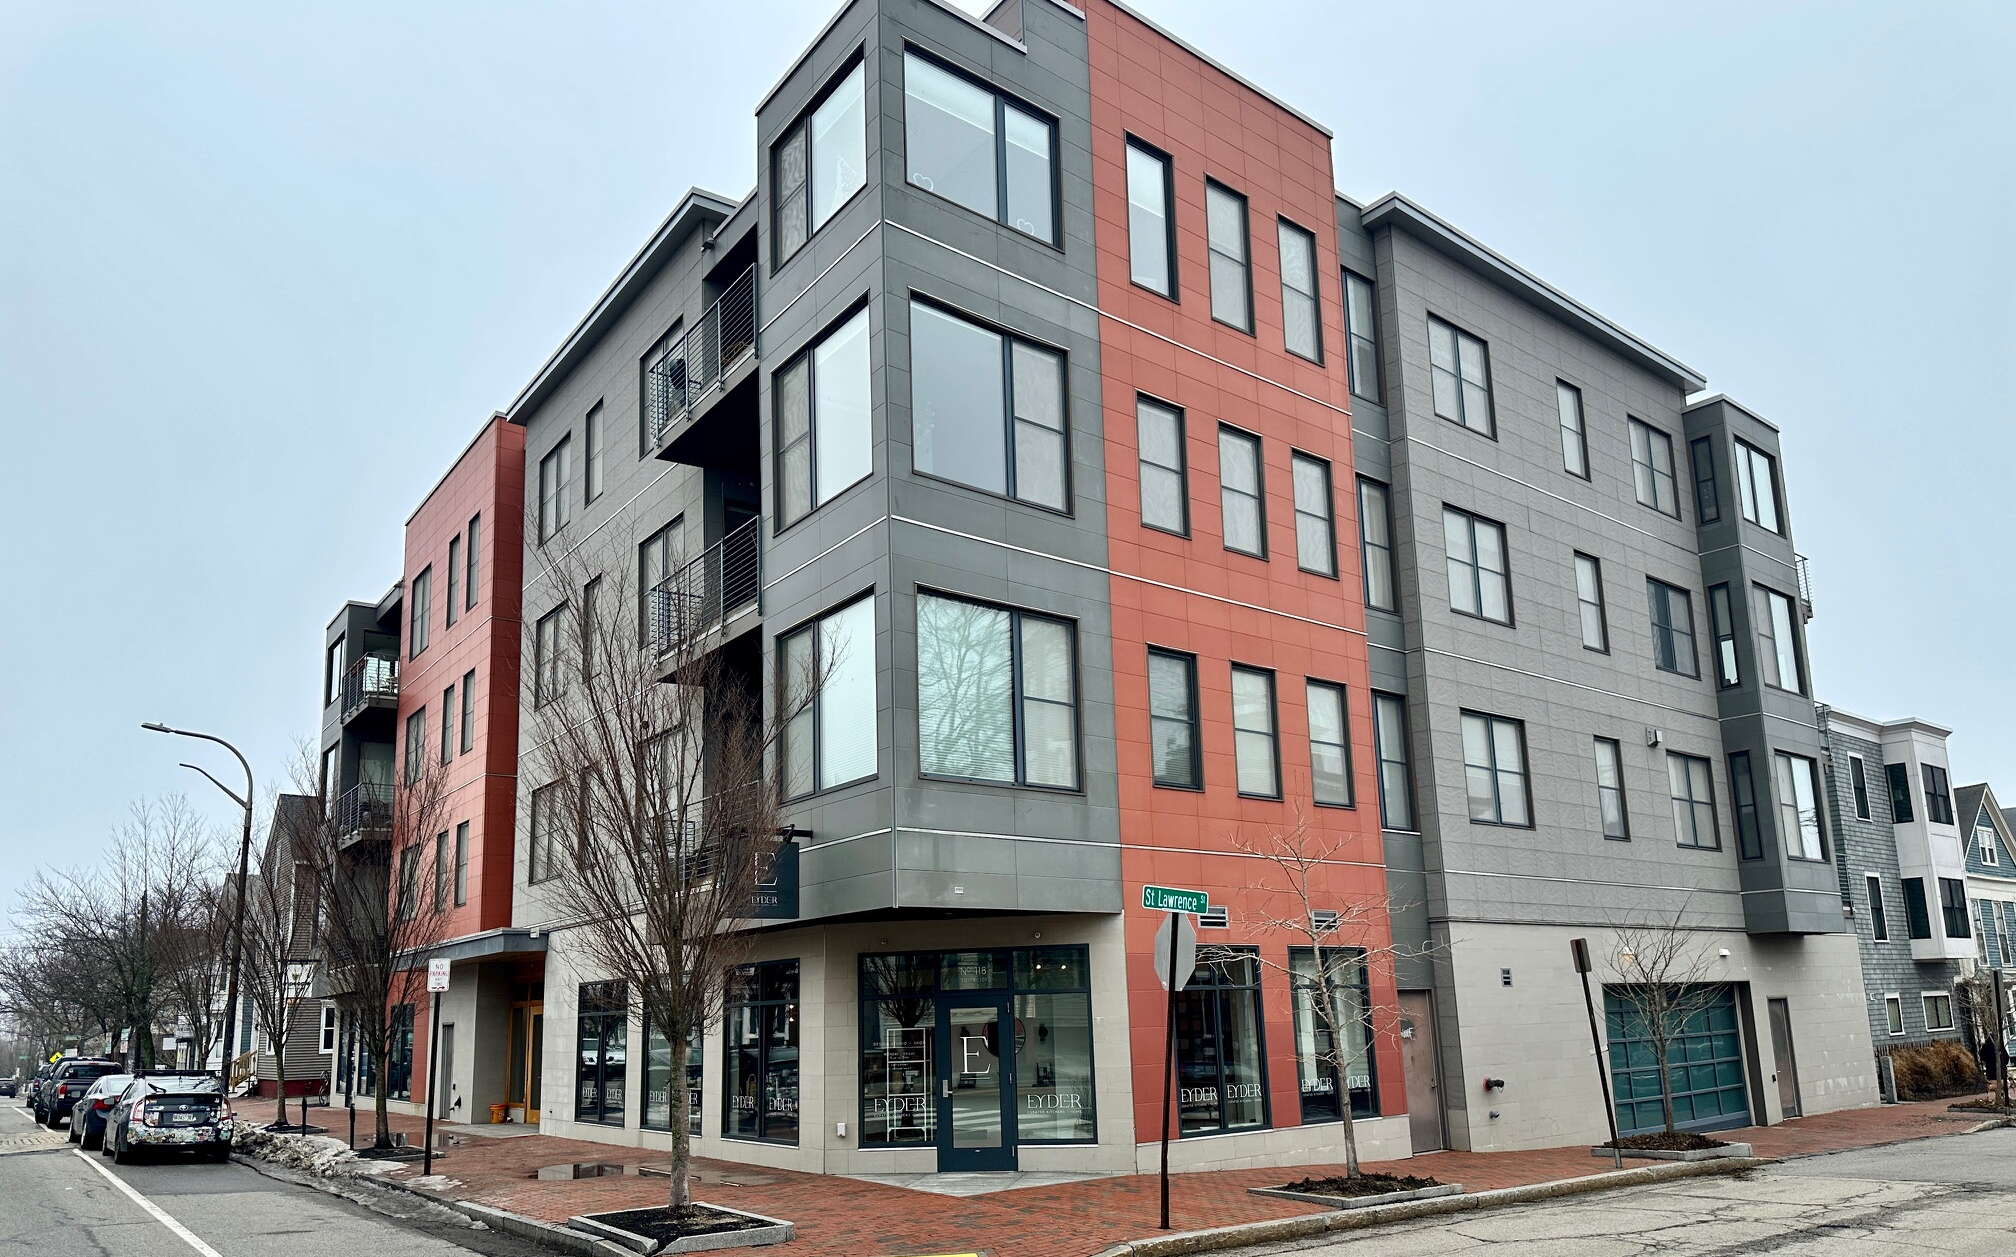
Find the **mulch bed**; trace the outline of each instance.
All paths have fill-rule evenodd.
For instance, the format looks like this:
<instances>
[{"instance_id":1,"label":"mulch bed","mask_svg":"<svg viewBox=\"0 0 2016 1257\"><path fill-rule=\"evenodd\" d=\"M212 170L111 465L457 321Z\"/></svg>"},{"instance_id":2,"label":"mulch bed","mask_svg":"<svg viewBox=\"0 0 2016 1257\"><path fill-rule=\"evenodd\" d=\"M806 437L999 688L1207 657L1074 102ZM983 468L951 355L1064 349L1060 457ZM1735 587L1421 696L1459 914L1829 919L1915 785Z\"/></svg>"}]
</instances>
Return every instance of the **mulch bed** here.
<instances>
[{"instance_id":1,"label":"mulch bed","mask_svg":"<svg viewBox=\"0 0 2016 1257\"><path fill-rule=\"evenodd\" d=\"M721 1234L771 1225L760 1220L702 1207L693 1207L677 1212L666 1206L589 1215L596 1221L655 1240L662 1244L693 1236Z\"/></svg>"},{"instance_id":2,"label":"mulch bed","mask_svg":"<svg viewBox=\"0 0 2016 1257\"><path fill-rule=\"evenodd\" d=\"M1635 1149L1665 1151L1693 1151L1729 1147L1726 1142L1710 1138L1694 1132L1652 1132L1623 1137L1617 1140L1605 1142L1602 1147L1616 1147L1628 1150Z\"/></svg>"},{"instance_id":3,"label":"mulch bed","mask_svg":"<svg viewBox=\"0 0 2016 1257\"><path fill-rule=\"evenodd\" d=\"M1438 1180L1429 1177L1370 1173L1352 1177L1336 1176L1304 1179L1283 1184L1283 1190L1305 1193L1344 1197L1359 1197L1423 1189L1442 1185Z\"/></svg>"}]
</instances>

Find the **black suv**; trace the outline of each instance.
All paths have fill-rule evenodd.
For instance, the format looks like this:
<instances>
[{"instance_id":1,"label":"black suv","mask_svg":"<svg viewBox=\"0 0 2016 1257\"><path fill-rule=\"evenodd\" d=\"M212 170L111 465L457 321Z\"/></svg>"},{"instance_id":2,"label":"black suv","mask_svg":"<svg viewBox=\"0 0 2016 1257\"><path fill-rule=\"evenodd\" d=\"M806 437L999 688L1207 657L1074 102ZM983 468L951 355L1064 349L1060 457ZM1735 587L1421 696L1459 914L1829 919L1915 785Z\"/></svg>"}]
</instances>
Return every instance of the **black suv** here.
<instances>
[{"instance_id":1,"label":"black suv","mask_svg":"<svg viewBox=\"0 0 2016 1257\"><path fill-rule=\"evenodd\" d=\"M70 1058L57 1063L56 1068L38 1089L34 1099L34 1115L37 1121L55 1130L96 1079L105 1075L123 1072L123 1062L105 1058Z\"/></svg>"}]
</instances>

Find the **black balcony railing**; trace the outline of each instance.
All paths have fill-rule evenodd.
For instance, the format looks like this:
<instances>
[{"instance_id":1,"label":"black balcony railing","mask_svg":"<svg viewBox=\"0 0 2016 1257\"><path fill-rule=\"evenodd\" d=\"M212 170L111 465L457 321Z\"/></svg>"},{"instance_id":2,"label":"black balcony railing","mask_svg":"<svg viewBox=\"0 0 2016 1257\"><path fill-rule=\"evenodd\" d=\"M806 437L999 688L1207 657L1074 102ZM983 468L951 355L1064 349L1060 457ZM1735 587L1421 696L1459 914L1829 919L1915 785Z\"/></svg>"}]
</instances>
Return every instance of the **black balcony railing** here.
<instances>
[{"instance_id":1,"label":"black balcony railing","mask_svg":"<svg viewBox=\"0 0 2016 1257\"><path fill-rule=\"evenodd\" d=\"M1807 556L1795 554L1796 573L1802 617L1802 621L1809 621L1814 617L1813 585Z\"/></svg>"},{"instance_id":2,"label":"black balcony railing","mask_svg":"<svg viewBox=\"0 0 2016 1257\"><path fill-rule=\"evenodd\" d=\"M396 700L399 692L399 661L396 656L366 654L353 663L343 676L340 689L341 712L344 719L348 719L373 699Z\"/></svg>"},{"instance_id":3,"label":"black balcony railing","mask_svg":"<svg viewBox=\"0 0 2016 1257\"><path fill-rule=\"evenodd\" d=\"M646 415L653 446L661 444L670 428L719 387L725 375L754 350L756 338L754 265L731 281L691 329L665 346L646 367Z\"/></svg>"},{"instance_id":4,"label":"black balcony railing","mask_svg":"<svg viewBox=\"0 0 2016 1257\"><path fill-rule=\"evenodd\" d=\"M761 605L761 517L756 517L737 527L695 559L686 563L652 589L650 596L651 643L655 652L661 655L685 649L703 635L748 608Z\"/></svg>"},{"instance_id":5,"label":"black balcony railing","mask_svg":"<svg viewBox=\"0 0 2016 1257\"><path fill-rule=\"evenodd\" d=\"M332 810L332 819L336 834L347 837L390 828L393 808L393 788L389 783L359 783L338 797Z\"/></svg>"}]
</instances>

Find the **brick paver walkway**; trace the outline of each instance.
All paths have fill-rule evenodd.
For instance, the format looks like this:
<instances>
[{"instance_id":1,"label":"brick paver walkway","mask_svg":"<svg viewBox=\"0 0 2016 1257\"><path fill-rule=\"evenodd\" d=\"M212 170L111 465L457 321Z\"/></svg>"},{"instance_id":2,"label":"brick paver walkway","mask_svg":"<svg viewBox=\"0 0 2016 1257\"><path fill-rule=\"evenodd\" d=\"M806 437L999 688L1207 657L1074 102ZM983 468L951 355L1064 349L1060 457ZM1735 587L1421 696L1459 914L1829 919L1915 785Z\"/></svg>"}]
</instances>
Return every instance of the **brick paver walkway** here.
<instances>
[{"instance_id":1,"label":"brick paver walkway","mask_svg":"<svg viewBox=\"0 0 2016 1257\"><path fill-rule=\"evenodd\" d=\"M1153 1175L1105 1178L959 1198L828 1176L696 1158L697 1198L794 1220L799 1226L793 1257L870 1257L974 1251L994 1257L1085 1257L1121 1240L1157 1234L1158 1185ZM630 1173L577 1180L537 1180L540 1168L576 1162L640 1166L663 1165L663 1152L542 1136L500 1139L469 1136L452 1143L435 1170L454 1181L442 1193L557 1222L579 1213L646 1206L664 1199L664 1180ZM1986 1118L1947 1111L1950 1100L1850 1110L1725 1133L1719 1137L1751 1144L1760 1157L1800 1156L1955 1133ZM1315 1166L1183 1174L1172 1181L1172 1219L1181 1230L1321 1212L1321 1207L1254 1196L1246 1190L1339 1167ZM1368 1163L1367 1169L1428 1175L1478 1191L1583 1176L1610 1168L1582 1146L1495 1154L1448 1151L1399 1162ZM342 1110L313 1109L310 1119L339 1135L348 1127ZM419 1139L420 1118L393 1117L394 1127ZM454 1136L459 1127L441 1124L436 1137ZM395 1171L393 1177L418 1176L416 1165ZM369 1130L368 1114L359 1113L360 1130Z\"/></svg>"}]
</instances>

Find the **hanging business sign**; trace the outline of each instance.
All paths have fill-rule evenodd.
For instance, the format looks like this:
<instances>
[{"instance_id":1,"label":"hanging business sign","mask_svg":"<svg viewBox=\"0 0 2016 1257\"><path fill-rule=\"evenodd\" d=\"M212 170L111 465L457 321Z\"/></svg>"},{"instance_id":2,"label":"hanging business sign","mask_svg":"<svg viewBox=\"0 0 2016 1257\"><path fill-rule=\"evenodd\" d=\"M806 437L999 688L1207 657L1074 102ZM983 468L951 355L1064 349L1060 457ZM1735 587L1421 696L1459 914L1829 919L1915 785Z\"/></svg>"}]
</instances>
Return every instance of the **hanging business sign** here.
<instances>
[{"instance_id":1,"label":"hanging business sign","mask_svg":"<svg viewBox=\"0 0 2016 1257\"><path fill-rule=\"evenodd\" d=\"M771 851L759 853L756 858L758 862L748 917L760 920L793 920L799 916L799 849L795 841L786 838Z\"/></svg>"}]
</instances>

